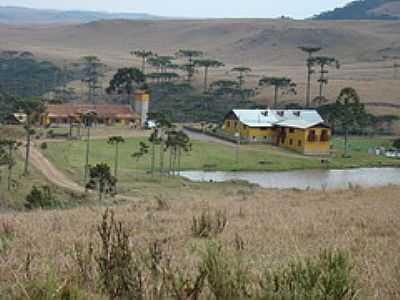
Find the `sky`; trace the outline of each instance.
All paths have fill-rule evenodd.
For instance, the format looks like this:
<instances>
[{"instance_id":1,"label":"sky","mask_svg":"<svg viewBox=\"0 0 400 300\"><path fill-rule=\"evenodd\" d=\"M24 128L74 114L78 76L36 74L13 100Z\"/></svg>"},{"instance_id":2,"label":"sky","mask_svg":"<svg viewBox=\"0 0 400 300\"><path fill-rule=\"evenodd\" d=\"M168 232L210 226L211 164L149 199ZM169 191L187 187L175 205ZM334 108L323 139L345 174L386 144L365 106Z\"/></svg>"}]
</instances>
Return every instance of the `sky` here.
<instances>
[{"instance_id":1,"label":"sky","mask_svg":"<svg viewBox=\"0 0 400 300\"><path fill-rule=\"evenodd\" d=\"M117 12L140 12L163 16L172 16L202 18L207 17L231 17L266 18L283 16L287 16L295 18L306 18L323 11L344 5L351 0L203 0L199 1L183 0L90 0L0 0L0 6L20 6L36 8L46 8L68 10L73 10L77 9L86 10Z\"/></svg>"}]
</instances>

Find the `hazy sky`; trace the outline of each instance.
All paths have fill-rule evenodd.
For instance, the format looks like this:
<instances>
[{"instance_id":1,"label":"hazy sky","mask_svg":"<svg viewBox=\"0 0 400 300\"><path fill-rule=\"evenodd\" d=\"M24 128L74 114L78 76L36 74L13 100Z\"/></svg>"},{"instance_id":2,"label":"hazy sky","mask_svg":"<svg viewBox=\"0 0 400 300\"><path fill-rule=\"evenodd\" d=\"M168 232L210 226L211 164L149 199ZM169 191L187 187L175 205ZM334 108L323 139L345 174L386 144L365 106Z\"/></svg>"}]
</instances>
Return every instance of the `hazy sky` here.
<instances>
[{"instance_id":1,"label":"hazy sky","mask_svg":"<svg viewBox=\"0 0 400 300\"><path fill-rule=\"evenodd\" d=\"M115 12L144 12L158 15L167 16L200 17L258 17L262 18L271 17L276 17L284 15L299 18L309 17L319 12L339 6L342 6L351 0L202 0L198 1L188 0L0 0L0 5L5 6L23 6L39 8L74 9L97 10Z\"/></svg>"}]
</instances>

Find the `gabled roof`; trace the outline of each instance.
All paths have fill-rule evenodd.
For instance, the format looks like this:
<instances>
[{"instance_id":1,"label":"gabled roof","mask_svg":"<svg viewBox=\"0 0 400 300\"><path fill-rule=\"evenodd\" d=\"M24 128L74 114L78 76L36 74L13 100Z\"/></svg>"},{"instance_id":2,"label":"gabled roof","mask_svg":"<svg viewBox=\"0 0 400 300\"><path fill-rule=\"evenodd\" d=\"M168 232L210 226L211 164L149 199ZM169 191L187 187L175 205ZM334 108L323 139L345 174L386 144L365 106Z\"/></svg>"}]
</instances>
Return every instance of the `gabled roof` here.
<instances>
[{"instance_id":1,"label":"gabled roof","mask_svg":"<svg viewBox=\"0 0 400 300\"><path fill-rule=\"evenodd\" d=\"M255 109L253 110L233 110L233 114L237 117L240 122L250 127L272 127L277 126L297 128L304 129L308 128L324 123L324 121L316 110L275 110L267 109L265 110Z\"/></svg>"},{"instance_id":2,"label":"gabled roof","mask_svg":"<svg viewBox=\"0 0 400 300\"><path fill-rule=\"evenodd\" d=\"M51 117L67 117L71 116L84 114L88 112L96 112L99 117L109 117L130 118L134 118L135 114L130 105L124 105L102 104L95 105L81 104L55 104L53 105L47 105L46 113Z\"/></svg>"}]
</instances>

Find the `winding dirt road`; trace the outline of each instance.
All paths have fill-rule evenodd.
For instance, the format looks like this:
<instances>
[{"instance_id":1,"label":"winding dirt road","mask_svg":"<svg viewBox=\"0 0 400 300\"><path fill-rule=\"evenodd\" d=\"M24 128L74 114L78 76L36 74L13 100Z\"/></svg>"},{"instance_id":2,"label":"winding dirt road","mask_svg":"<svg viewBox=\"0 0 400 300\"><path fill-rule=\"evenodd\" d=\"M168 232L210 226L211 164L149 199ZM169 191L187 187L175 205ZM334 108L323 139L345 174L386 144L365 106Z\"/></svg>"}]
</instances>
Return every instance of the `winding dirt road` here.
<instances>
[{"instance_id":1,"label":"winding dirt road","mask_svg":"<svg viewBox=\"0 0 400 300\"><path fill-rule=\"evenodd\" d=\"M57 186L68 190L73 192L80 193L85 193L85 188L72 180L62 172L55 167L37 148L34 144L32 144L30 156L30 160L31 166L40 172L48 181ZM134 201L138 201L140 199L133 197L121 195L117 195L113 198L120 200ZM20 152L24 155L25 148L21 147Z\"/></svg>"}]
</instances>

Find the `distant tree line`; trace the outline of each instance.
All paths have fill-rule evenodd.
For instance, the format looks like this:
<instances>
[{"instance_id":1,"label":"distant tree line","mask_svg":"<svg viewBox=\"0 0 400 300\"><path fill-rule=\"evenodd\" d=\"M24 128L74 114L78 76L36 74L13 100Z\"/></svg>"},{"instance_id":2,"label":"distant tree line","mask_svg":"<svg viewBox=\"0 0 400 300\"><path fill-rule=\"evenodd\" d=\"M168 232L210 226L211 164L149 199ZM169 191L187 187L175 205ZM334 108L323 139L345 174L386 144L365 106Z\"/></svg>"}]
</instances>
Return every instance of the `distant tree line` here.
<instances>
[{"instance_id":1,"label":"distant tree line","mask_svg":"<svg viewBox=\"0 0 400 300\"><path fill-rule=\"evenodd\" d=\"M69 73L50 62L37 59L31 52L7 51L2 51L0 54L0 89L3 93L19 97L24 97L41 96L57 87L62 85L72 80L73 74Z\"/></svg>"}]
</instances>

